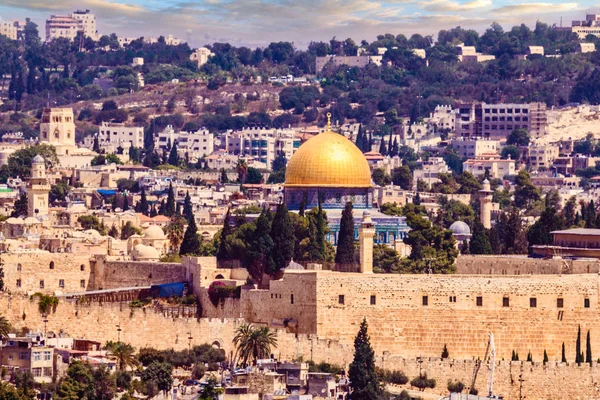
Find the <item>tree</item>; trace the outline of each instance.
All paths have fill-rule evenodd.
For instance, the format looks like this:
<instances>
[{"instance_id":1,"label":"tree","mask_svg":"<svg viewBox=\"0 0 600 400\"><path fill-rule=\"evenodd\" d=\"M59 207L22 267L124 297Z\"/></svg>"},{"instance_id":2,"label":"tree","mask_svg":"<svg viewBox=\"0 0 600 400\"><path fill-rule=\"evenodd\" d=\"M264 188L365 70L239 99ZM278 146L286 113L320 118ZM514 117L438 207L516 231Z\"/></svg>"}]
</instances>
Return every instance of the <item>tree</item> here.
<instances>
[{"instance_id":1,"label":"tree","mask_svg":"<svg viewBox=\"0 0 600 400\"><path fill-rule=\"evenodd\" d=\"M469 250L471 254L493 254L493 250L488 237L486 230L479 220L475 220L473 224L473 228L472 235L469 245Z\"/></svg>"},{"instance_id":2,"label":"tree","mask_svg":"<svg viewBox=\"0 0 600 400\"><path fill-rule=\"evenodd\" d=\"M373 250L373 262L374 272L379 273L398 273L399 271L400 257L397 251L389 246L379 243L381 244L375 244Z\"/></svg>"},{"instance_id":3,"label":"tree","mask_svg":"<svg viewBox=\"0 0 600 400\"><path fill-rule=\"evenodd\" d=\"M117 359L118 369L122 371L126 370L127 368L131 368L135 367L139 365L139 361L135 355L135 348L130 344L122 342L107 342L105 345L106 350L114 357Z\"/></svg>"},{"instance_id":4,"label":"tree","mask_svg":"<svg viewBox=\"0 0 600 400\"><path fill-rule=\"evenodd\" d=\"M173 166L178 166L179 164L179 157L177 147L177 141L175 140L169 154L168 160L168 164L172 165Z\"/></svg>"},{"instance_id":5,"label":"tree","mask_svg":"<svg viewBox=\"0 0 600 400\"><path fill-rule=\"evenodd\" d=\"M381 186L386 186L390 184L391 182L391 178L390 176L386 174L385 170L382 168L376 168L373 170L372 177L373 181L376 185Z\"/></svg>"},{"instance_id":6,"label":"tree","mask_svg":"<svg viewBox=\"0 0 600 400\"><path fill-rule=\"evenodd\" d=\"M121 240L126 240L130 237L135 234L141 234L141 230L133 225L131 221L128 221L122 226L121 231Z\"/></svg>"},{"instance_id":7,"label":"tree","mask_svg":"<svg viewBox=\"0 0 600 400\"><path fill-rule=\"evenodd\" d=\"M335 258L335 262L339 264L354 264L354 229L353 210L353 206L351 202L347 202L341 216L340 227L338 238L337 248Z\"/></svg>"},{"instance_id":8,"label":"tree","mask_svg":"<svg viewBox=\"0 0 600 400\"><path fill-rule=\"evenodd\" d=\"M224 168L222 168L220 172L220 179L219 179L221 184L224 184L229 183L229 179L226 172Z\"/></svg>"},{"instance_id":9,"label":"tree","mask_svg":"<svg viewBox=\"0 0 600 400\"><path fill-rule=\"evenodd\" d=\"M583 356L583 354L581 350L581 328L582 327L578 326L578 330L576 342L576 353L575 362L579 365L584 361Z\"/></svg>"},{"instance_id":10,"label":"tree","mask_svg":"<svg viewBox=\"0 0 600 400\"><path fill-rule=\"evenodd\" d=\"M26 216L28 215L28 203L27 194L25 193L21 193L20 197L14 202L13 210L11 214L11 217L15 217Z\"/></svg>"},{"instance_id":11,"label":"tree","mask_svg":"<svg viewBox=\"0 0 600 400\"><path fill-rule=\"evenodd\" d=\"M263 177L261 172L257 169L253 167L248 167L247 172L246 178L245 179L245 183L250 184L259 184L263 183Z\"/></svg>"},{"instance_id":12,"label":"tree","mask_svg":"<svg viewBox=\"0 0 600 400\"><path fill-rule=\"evenodd\" d=\"M117 227L113 224L109 231L108 230L108 235L116 239L119 237L119 232Z\"/></svg>"},{"instance_id":13,"label":"tree","mask_svg":"<svg viewBox=\"0 0 600 400\"><path fill-rule=\"evenodd\" d=\"M127 194L124 193L122 197L123 197L123 204L122 211L124 212L129 210L129 202Z\"/></svg>"},{"instance_id":14,"label":"tree","mask_svg":"<svg viewBox=\"0 0 600 400\"><path fill-rule=\"evenodd\" d=\"M547 245L552 244L552 233L550 232L563 229L563 223L561 218L555 208L546 208L542 213L540 217L529 229L527 233L527 238L529 246L538 245Z\"/></svg>"},{"instance_id":15,"label":"tree","mask_svg":"<svg viewBox=\"0 0 600 400\"><path fill-rule=\"evenodd\" d=\"M275 266L273 256L274 243L270 235L271 227L269 212L263 209L255 224L255 229L246 251L246 259L244 260L250 274L256 281L260 282L265 272L275 270Z\"/></svg>"},{"instance_id":16,"label":"tree","mask_svg":"<svg viewBox=\"0 0 600 400\"><path fill-rule=\"evenodd\" d=\"M149 206L146 195L144 186L141 188L140 201L136 204L135 209L135 211L147 216L149 212Z\"/></svg>"},{"instance_id":17,"label":"tree","mask_svg":"<svg viewBox=\"0 0 600 400\"><path fill-rule=\"evenodd\" d=\"M530 145L529 144L530 138L527 130L523 128L519 128L514 130L508 135L506 145L526 146Z\"/></svg>"},{"instance_id":18,"label":"tree","mask_svg":"<svg viewBox=\"0 0 600 400\"><path fill-rule=\"evenodd\" d=\"M227 244L227 239L232 233L230 222L230 208L228 208L223 221L223 227L220 233L220 237L219 246L217 253L217 260L229 260L231 256L230 251Z\"/></svg>"},{"instance_id":19,"label":"tree","mask_svg":"<svg viewBox=\"0 0 600 400\"><path fill-rule=\"evenodd\" d=\"M175 199L174 188L173 190L172 182L170 182L169 187L166 206L165 211L165 215L170 217L174 215L176 210Z\"/></svg>"},{"instance_id":20,"label":"tree","mask_svg":"<svg viewBox=\"0 0 600 400\"><path fill-rule=\"evenodd\" d=\"M521 170L518 174L515 181L516 187L514 197L515 205L520 208L525 208L530 206L532 202L537 201L541 199L541 195L539 189L535 186L531 182L529 173L525 170Z\"/></svg>"},{"instance_id":21,"label":"tree","mask_svg":"<svg viewBox=\"0 0 600 400\"><path fill-rule=\"evenodd\" d=\"M170 390L172 385L173 380L172 373L172 365L168 363L155 361L146 368L141 374L141 378L144 383L154 383L159 390L166 392Z\"/></svg>"},{"instance_id":22,"label":"tree","mask_svg":"<svg viewBox=\"0 0 600 400\"><path fill-rule=\"evenodd\" d=\"M195 255L200 254L200 249L201 245L200 240L198 236L197 230L197 226L194 217L188 223L181 245L179 252L180 256L187 255Z\"/></svg>"},{"instance_id":23,"label":"tree","mask_svg":"<svg viewBox=\"0 0 600 400\"><path fill-rule=\"evenodd\" d=\"M350 389L351 389L350 398L354 400L378 400L382 393L382 389L375 368L375 358L368 333L368 325L365 317L362 322L358 333L354 341L354 358L349 367L349 371Z\"/></svg>"},{"instance_id":24,"label":"tree","mask_svg":"<svg viewBox=\"0 0 600 400\"><path fill-rule=\"evenodd\" d=\"M188 223L193 219L194 219L193 209L191 201L191 198L189 194L189 191L187 191L186 194L184 201L184 207L183 212L184 216L188 222Z\"/></svg>"},{"instance_id":25,"label":"tree","mask_svg":"<svg viewBox=\"0 0 600 400\"><path fill-rule=\"evenodd\" d=\"M413 183L413 176L411 171L408 166L405 165L400 167L396 168L392 171L392 180L393 184L399 186L405 190L411 190Z\"/></svg>"},{"instance_id":26,"label":"tree","mask_svg":"<svg viewBox=\"0 0 600 400\"><path fill-rule=\"evenodd\" d=\"M174 215L170 220L166 228L166 233L169 240L170 249L170 253L176 253L180 251L180 245L183 241L186 223L188 223L185 218L177 215Z\"/></svg>"},{"instance_id":27,"label":"tree","mask_svg":"<svg viewBox=\"0 0 600 400\"><path fill-rule=\"evenodd\" d=\"M65 201L69 192L70 186L65 182L61 180L56 184L51 186L49 194L49 200L51 204L57 201Z\"/></svg>"},{"instance_id":28,"label":"tree","mask_svg":"<svg viewBox=\"0 0 600 400\"><path fill-rule=\"evenodd\" d=\"M436 380L428 378L426 373L423 373L412 380L410 381L410 385L416 387L421 391L423 391L427 388L431 388L431 389L435 388L436 384Z\"/></svg>"},{"instance_id":29,"label":"tree","mask_svg":"<svg viewBox=\"0 0 600 400\"><path fill-rule=\"evenodd\" d=\"M442 359L445 359L449 357L449 353L446 345L445 343L444 345L441 356Z\"/></svg>"},{"instance_id":30,"label":"tree","mask_svg":"<svg viewBox=\"0 0 600 400\"><path fill-rule=\"evenodd\" d=\"M287 267L292 259L294 252L296 239L294 233L293 225L287 208L285 204L281 202L276 212L272 223L270 235L273 241L274 249L278 249L273 254L274 270L266 270L271 275Z\"/></svg>"},{"instance_id":31,"label":"tree","mask_svg":"<svg viewBox=\"0 0 600 400\"><path fill-rule=\"evenodd\" d=\"M239 159L236 164L236 170L238 174L238 179L241 184L243 184L246 182L246 178L248 173L248 167L247 163L245 159Z\"/></svg>"},{"instance_id":32,"label":"tree","mask_svg":"<svg viewBox=\"0 0 600 400\"><path fill-rule=\"evenodd\" d=\"M591 366L592 362L592 356L591 343L590 330L588 330L586 340L586 351L585 362L590 364Z\"/></svg>"},{"instance_id":33,"label":"tree","mask_svg":"<svg viewBox=\"0 0 600 400\"><path fill-rule=\"evenodd\" d=\"M101 153L101 149L99 143L98 135L94 135L93 147L93 151L97 153Z\"/></svg>"},{"instance_id":34,"label":"tree","mask_svg":"<svg viewBox=\"0 0 600 400\"><path fill-rule=\"evenodd\" d=\"M255 362L260 359L269 357L273 347L277 347L277 341L276 334L267 327L255 327L250 324L242 324L236 329L236 333L233 339L233 343L236 349L236 357L239 357L242 366L247 366L249 361Z\"/></svg>"}]
</instances>

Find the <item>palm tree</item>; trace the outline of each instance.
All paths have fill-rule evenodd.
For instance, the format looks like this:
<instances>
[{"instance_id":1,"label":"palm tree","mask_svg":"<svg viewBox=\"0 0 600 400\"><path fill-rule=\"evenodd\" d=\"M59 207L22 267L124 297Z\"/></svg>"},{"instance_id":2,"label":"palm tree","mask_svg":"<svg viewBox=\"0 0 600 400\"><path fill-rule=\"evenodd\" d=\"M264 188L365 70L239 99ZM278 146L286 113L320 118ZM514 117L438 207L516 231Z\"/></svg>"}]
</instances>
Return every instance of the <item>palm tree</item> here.
<instances>
[{"instance_id":1,"label":"palm tree","mask_svg":"<svg viewBox=\"0 0 600 400\"><path fill-rule=\"evenodd\" d=\"M239 357L243 366L247 366L250 359L254 363L260 359L268 357L271 353L271 347L277 347L277 341L276 334L267 327L255 327L249 324L243 324L236 330L236 334L233 340L233 343L236 347L236 358L239 354Z\"/></svg>"},{"instance_id":2,"label":"palm tree","mask_svg":"<svg viewBox=\"0 0 600 400\"><path fill-rule=\"evenodd\" d=\"M6 337L7 339L11 327L9 322L4 316L0 316L0 365L2 365L3 357L3 342Z\"/></svg>"},{"instance_id":3,"label":"palm tree","mask_svg":"<svg viewBox=\"0 0 600 400\"><path fill-rule=\"evenodd\" d=\"M139 361L135 355L135 348L131 344L120 342L107 342L105 346L109 353L117 359L118 369L122 371L130 367L135 367L139 365Z\"/></svg>"},{"instance_id":4,"label":"palm tree","mask_svg":"<svg viewBox=\"0 0 600 400\"><path fill-rule=\"evenodd\" d=\"M187 222L183 217L175 215L171 219L170 223L167 225L166 230L167 237L169 240L170 248L170 252L176 253L179 251L179 247L183 239L185 230L185 225Z\"/></svg>"},{"instance_id":5,"label":"palm tree","mask_svg":"<svg viewBox=\"0 0 600 400\"><path fill-rule=\"evenodd\" d=\"M245 159L238 159L236 166L236 169L238 174L238 178L241 184L245 183L248 171L248 167L247 163Z\"/></svg>"}]
</instances>

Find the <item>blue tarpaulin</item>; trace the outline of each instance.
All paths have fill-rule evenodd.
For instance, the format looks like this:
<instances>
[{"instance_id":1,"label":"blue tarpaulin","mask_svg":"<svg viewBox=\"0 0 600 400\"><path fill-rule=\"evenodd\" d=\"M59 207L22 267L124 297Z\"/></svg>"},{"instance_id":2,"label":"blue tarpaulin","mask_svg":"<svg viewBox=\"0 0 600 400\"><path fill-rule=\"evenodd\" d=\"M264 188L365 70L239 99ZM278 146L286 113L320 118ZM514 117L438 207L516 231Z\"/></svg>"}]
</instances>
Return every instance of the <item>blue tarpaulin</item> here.
<instances>
[{"instance_id":1,"label":"blue tarpaulin","mask_svg":"<svg viewBox=\"0 0 600 400\"><path fill-rule=\"evenodd\" d=\"M166 297L179 296L179 297L183 296L184 288L184 282L180 282L176 283L171 283L156 285L151 285L151 294L154 299L158 297L162 298Z\"/></svg>"},{"instance_id":2,"label":"blue tarpaulin","mask_svg":"<svg viewBox=\"0 0 600 400\"><path fill-rule=\"evenodd\" d=\"M103 196L113 196L117 194L117 192L116 190L100 189L96 191Z\"/></svg>"}]
</instances>

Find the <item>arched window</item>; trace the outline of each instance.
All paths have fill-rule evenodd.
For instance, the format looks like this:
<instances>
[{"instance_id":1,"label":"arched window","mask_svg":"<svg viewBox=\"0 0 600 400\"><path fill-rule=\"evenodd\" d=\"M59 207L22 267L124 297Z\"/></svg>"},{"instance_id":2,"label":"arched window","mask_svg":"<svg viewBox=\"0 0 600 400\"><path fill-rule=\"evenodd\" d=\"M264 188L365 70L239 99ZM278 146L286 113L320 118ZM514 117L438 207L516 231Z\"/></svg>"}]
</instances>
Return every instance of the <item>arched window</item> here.
<instances>
[{"instance_id":1,"label":"arched window","mask_svg":"<svg viewBox=\"0 0 600 400\"><path fill-rule=\"evenodd\" d=\"M54 261L51 261L49 265L50 270L51 269L54 269L54 264L55 266Z\"/></svg>"}]
</instances>

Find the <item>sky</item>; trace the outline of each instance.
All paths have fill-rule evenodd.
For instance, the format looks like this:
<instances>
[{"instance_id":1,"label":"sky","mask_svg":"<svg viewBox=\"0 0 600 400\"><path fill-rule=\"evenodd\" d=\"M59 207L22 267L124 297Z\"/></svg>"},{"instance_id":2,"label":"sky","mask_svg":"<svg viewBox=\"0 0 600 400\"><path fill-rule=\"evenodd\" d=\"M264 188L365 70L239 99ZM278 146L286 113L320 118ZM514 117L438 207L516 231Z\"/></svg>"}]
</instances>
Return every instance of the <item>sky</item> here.
<instances>
[{"instance_id":1,"label":"sky","mask_svg":"<svg viewBox=\"0 0 600 400\"><path fill-rule=\"evenodd\" d=\"M599 5L590 0L536 0L525 2L510 0L395 0L389 1L367 0L115 0L0 0L0 19L9 20L30 18L39 25L40 35L44 36L44 23L50 14L65 15L78 9L89 9L96 15L99 34L115 33L125 37L155 36L172 34L196 47L215 42L228 42L237 46L265 46L274 41L291 41L298 49L306 48L310 41L328 41L334 36L342 40L350 37L358 43L362 40L373 41L377 35L386 33L411 35L415 33L436 35L439 30L459 26L483 32L493 22L499 22L506 30L522 22L533 27L537 20L550 24L560 24L561 18L563 26L570 26L572 19L585 19L585 13L597 10Z\"/></svg>"}]
</instances>

